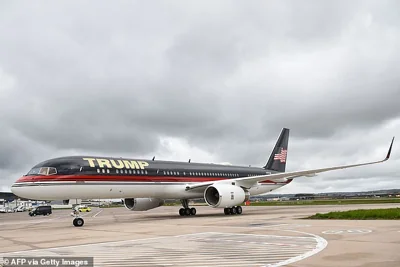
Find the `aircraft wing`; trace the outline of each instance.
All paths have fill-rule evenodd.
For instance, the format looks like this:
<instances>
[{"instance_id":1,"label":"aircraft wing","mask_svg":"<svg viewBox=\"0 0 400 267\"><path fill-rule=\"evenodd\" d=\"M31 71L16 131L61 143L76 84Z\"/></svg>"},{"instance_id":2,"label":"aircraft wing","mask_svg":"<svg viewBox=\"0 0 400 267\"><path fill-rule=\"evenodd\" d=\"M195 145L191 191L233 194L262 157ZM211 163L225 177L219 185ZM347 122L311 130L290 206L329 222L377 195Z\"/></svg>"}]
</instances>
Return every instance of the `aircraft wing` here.
<instances>
[{"instance_id":1,"label":"aircraft wing","mask_svg":"<svg viewBox=\"0 0 400 267\"><path fill-rule=\"evenodd\" d=\"M388 152L386 156L383 160L361 163L349 165L342 165L325 168L313 169L299 171L278 173L265 175L246 177L222 180L213 182L205 182L201 183L193 184L186 186L186 190L200 189L213 184L223 183L232 184L246 188L250 188L258 182L267 180L277 182L282 182L292 179L307 176L311 176L324 172L335 170L351 168L355 167L375 164L380 163L387 161L390 157L391 152L394 140L393 136Z\"/></svg>"}]
</instances>

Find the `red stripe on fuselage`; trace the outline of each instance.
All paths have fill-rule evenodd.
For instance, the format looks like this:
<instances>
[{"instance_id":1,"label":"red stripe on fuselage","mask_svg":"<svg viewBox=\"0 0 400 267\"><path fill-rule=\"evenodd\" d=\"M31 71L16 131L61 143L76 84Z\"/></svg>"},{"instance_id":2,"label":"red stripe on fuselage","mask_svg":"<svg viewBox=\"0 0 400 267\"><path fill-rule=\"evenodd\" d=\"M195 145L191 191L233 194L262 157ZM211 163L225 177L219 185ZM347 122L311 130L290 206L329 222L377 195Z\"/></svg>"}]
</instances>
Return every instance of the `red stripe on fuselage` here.
<instances>
[{"instance_id":1,"label":"red stripe on fuselage","mask_svg":"<svg viewBox=\"0 0 400 267\"><path fill-rule=\"evenodd\" d=\"M39 175L37 176L28 176L22 177L16 181L19 182L41 182L64 181L91 181L114 182L125 182L129 181L134 182L203 182L212 181L223 180L226 178L200 177L185 177L163 176L141 176L133 175L129 176L107 175L55 175L43 176Z\"/></svg>"},{"instance_id":2,"label":"red stripe on fuselage","mask_svg":"<svg viewBox=\"0 0 400 267\"><path fill-rule=\"evenodd\" d=\"M231 180L227 178L215 177L186 177L164 176L140 176L104 175L51 175L47 176L37 175L35 176L25 176L20 178L15 182L47 182L66 181L85 182L83 181L110 182L192 182L207 182L223 180ZM277 182L267 180L260 183L271 183L275 184Z\"/></svg>"}]
</instances>

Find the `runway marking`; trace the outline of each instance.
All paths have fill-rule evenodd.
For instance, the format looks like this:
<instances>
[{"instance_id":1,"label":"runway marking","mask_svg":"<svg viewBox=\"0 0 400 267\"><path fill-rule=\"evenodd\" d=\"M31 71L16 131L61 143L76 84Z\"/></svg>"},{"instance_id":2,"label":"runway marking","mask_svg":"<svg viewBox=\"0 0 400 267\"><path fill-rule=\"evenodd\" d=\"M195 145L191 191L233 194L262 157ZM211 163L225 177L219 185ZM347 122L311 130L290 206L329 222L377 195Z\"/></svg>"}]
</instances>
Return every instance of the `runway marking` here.
<instances>
[{"instance_id":1,"label":"runway marking","mask_svg":"<svg viewBox=\"0 0 400 267\"><path fill-rule=\"evenodd\" d=\"M371 233L372 231L373 230L365 229L349 229L347 230L330 230L324 231L321 233L328 234L348 234L346 233L353 234L362 234Z\"/></svg>"},{"instance_id":2,"label":"runway marking","mask_svg":"<svg viewBox=\"0 0 400 267\"><path fill-rule=\"evenodd\" d=\"M103 209L97 212L97 213L92 216L93 217L95 217L100 214L103 210Z\"/></svg>"},{"instance_id":3,"label":"runway marking","mask_svg":"<svg viewBox=\"0 0 400 267\"><path fill-rule=\"evenodd\" d=\"M274 225L256 224L254 225L257 226L261 228L270 228L287 229L293 229L306 227L310 227L310 225L302 224L278 224ZM261 226L258 226L259 225Z\"/></svg>"},{"instance_id":4,"label":"runway marking","mask_svg":"<svg viewBox=\"0 0 400 267\"><path fill-rule=\"evenodd\" d=\"M26 257L31 256L69 256L88 255L93 256L96 265L107 266L137 266L143 264L154 266L159 265L163 266L167 264L175 266L260 266L276 267L293 263L311 256L323 250L327 246L327 241L321 237L311 234L296 231L292 231L302 236L287 236L244 234L212 232L197 233L174 236L167 236L134 240L108 242L43 249L29 250L0 254L0 257L22 255Z\"/></svg>"}]
</instances>

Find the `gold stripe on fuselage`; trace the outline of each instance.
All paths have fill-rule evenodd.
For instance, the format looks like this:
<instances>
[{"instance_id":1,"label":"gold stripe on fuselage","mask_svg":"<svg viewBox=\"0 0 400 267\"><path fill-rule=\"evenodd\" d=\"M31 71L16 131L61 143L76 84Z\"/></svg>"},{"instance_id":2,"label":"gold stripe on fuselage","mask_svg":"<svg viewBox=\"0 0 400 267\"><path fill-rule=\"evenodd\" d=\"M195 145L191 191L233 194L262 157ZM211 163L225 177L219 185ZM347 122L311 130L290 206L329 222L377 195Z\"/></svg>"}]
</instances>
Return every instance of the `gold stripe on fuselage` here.
<instances>
[{"instance_id":1,"label":"gold stripe on fuselage","mask_svg":"<svg viewBox=\"0 0 400 267\"><path fill-rule=\"evenodd\" d=\"M99 158L84 158L82 159L89 162L89 166L94 168L97 164L97 167L102 168L111 168L124 169L122 168L129 169L145 169L148 165L149 167L149 163L144 161L126 160L118 160Z\"/></svg>"}]
</instances>

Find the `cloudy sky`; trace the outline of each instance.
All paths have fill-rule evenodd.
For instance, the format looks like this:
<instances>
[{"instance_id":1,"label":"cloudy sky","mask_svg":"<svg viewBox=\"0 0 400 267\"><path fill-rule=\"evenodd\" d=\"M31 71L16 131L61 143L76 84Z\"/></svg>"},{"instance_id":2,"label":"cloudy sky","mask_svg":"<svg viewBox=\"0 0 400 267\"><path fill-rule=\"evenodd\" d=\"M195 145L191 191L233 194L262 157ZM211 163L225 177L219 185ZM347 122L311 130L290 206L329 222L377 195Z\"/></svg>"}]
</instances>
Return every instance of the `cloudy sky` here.
<instances>
[{"instance_id":1,"label":"cloudy sky","mask_svg":"<svg viewBox=\"0 0 400 267\"><path fill-rule=\"evenodd\" d=\"M0 189L8 191L11 184L38 162L57 156L87 154L161 159L219 163L224 162L241 165L264 166L282 127L291 128L287 171L382 159L385 155L392 137L400 134L400 34L399 1L318 1L274 1L31 1L1 1L0 7ZM299 179L276 193L349 191L400 188L400 161L399 144L395 142L391 160L383 164L322 174L317 177Z\"/></svg>"}]
</instances>

